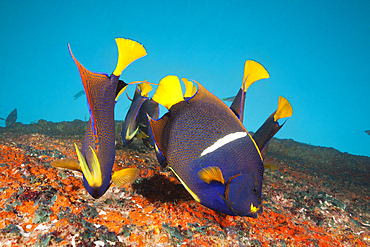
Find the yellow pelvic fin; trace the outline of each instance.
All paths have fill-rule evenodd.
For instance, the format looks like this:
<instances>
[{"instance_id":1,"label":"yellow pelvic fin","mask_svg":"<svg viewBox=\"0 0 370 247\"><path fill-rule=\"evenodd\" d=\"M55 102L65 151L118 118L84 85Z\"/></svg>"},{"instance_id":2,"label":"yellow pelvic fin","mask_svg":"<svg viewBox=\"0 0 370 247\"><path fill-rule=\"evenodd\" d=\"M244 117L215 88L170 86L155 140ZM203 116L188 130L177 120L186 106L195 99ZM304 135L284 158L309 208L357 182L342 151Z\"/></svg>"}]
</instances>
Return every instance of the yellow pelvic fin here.
<instances>
[{"instance_id":1,"label":"yellow pelvic fin","mask_svg":"<svg viewBox=\"0 0 370 247\"><path fill-rule=\"evenodd\" d=\"M124 187L129 186L135 182L139 175L139 170L136 168L127 168L122 170L114 172L112 176L112 181L115 186L120 187Z\"/></svg>"},{"instance_id":2,"label":"yellow pelvic fin","mask_svg":"<svg viewBox=\"0 0 370 247\"><path fill-rule=\"evenodd\" d=\"M270 163L263 163L265 169L277 170L278 168L278 166L274 164Z\"/></svg>"},{"instance_id":3,"label":"yellow pelvic fin","mask_svg":"<svg viewBox=\"0 0 370 247\"><path fill-rule=\"evenodd\" d=\"M251 85L255 82L261 79L265 79L269 78L269 74L265 68L259 63L255 61L251 60L247 60L245 63L243 79L244 87L244 92L246 92L250 85Z\"/></svg>"},{"instance_id":4,"label":"yellow pelvic fin","mask_svg":"<svg viewBox=\"0 0 370 247\"><path fill-rule=\"evenodd\" d=\"M126 87L123 87L117 95L115 99L116 103L118 99L121 94L126 90L128 85L124 86Z\"/></svg>"},{"instance_id":5,"label":"yellow pelvic fin","mask_svg":"<svg viewBox=\"0 0 370 247\"><path fill-rule=\"evenodd\" d=\"M88 166L84 157L83 157L76 144L75 143L76 151L79 160L81 169L87 181L91 187L97 187L101 186L102 182L102 179L100 165L96 154L92 147L90 147L93 154L92 165L91 163L92 169L92 173L90 170Z\"/></svg>"},{"instance_id":6,"label":"yellow pelvic fin","mask_svg":"<svg viewBox=\"0 0 370 247\"><path fill-rule=\"evenodd\" d=\"M51 166L58 168L64 168L76 171L81 171L81 169L78 160L70 158L68 158L64 159L56 160L50 163Z\"/></svg>"},{"instance_id":7,"label":"yellow pelvic fin","mask_svg":"<svg viewBox=\"0 0 370 247\"><path fill-rule=\"evenodd\" d=\"M184 78L180 79L184 82L186 89L186 91L184 97L188 97L189 98L194 96L194 95L197 91L197 89L195 85L193 85L193 82L188 80L187 78Z\"/></svg>"},{"instance_id":8,"label":"yellow pelvic fin","mask_svg":"<svg viewBox=\"0 0 370 247\"><path fill-rule=\"evenodd\" d=\"M193 192L177 174L172 168L173 167L169 167L180 181L186 189L197 202L200 202L200 200L198 196Z\"/></svg>"},{"instance_id":9,"label":"yellow pelvic fin","mask_svg":"<svg viewBox=\"0 0 370 247\"><path fill-rule=\"evenodd\" d=\"M287 99L281 96L279 96L278 107L276 112L274 115L274 120L276 123L279 119L284 118L291 117L293 113L293 110L291 105Z\"/></svg>"},{"instance_id":10,"label":"yellow pelvic fin","mask_svg":"<svg viewBox=\"0 0 370 247\"><path fill-rule=\"evenodd\" d=\"M180 82L178 76L168 75L161 80L155 93L152 98L154 101L164 106L168 109L169 109L174 105L179 102L184 101L184 97L183 96Z\"/></svg>"},{"instance_id":11,"label":"yellow pelvic fin","mask_svg":"<svg viewBox=\"0 0 370 247\"><path fill-rule=\"evenodd\" d=\"M125 140L132 140L135 136L139 128L139 126L137 126L137 128L131 133L129 133L130 129L131 123L130 123L127 129L125 138L127 139Z\"/></svg>"},{"instance_id":12,"label":"yellow pelvic fin","mask_svg":"<svg viewBox=\"0 0 370 247\"><path fill-rule=\"evenodd\" d=\"M223 185L224 183L224 179L221 171L219 167L215 166L211 166L213 167L207 167L202 169L198 172L198 176L200 179L208 184L212 181L217 181L222 183Z\"/></svg>"},{"instance_id":13,"label":"yellow pelvic fin","mask_svg":"<svg viewBox=\"0 0 370 247\"><path fill-rule=\"evenodd\" d=\"M138 133L135 135L135 137L144 139L148 139L150 137L148 135L141 130L139 129Z\"/></svg>"},{"instance_id":14,"label":"yellow pelvic fin","mask_svg":"<svg viewBox=\"0 0 370 247\"><path fill-rule=\"evenodd\" d=\"M121 75L122 71L131 63L136 60L148 54L143 46L143 45L135 41L129 39L121 38L115 38L116 41L118 49L118 60L116 68L113 73L116 77L117 76Z\"/></svg>"},{"instance_id":15,"label":"yellow pelvic fin","mask_svg":"<svg viewBox=\"0 0 370 247\"><path fill-rule=\"evenodd\" d=\"M152 86L145 80L144 82L138 85L142 97L148 97L148 93L152 90Z\"/></svg>"}]
</instances>

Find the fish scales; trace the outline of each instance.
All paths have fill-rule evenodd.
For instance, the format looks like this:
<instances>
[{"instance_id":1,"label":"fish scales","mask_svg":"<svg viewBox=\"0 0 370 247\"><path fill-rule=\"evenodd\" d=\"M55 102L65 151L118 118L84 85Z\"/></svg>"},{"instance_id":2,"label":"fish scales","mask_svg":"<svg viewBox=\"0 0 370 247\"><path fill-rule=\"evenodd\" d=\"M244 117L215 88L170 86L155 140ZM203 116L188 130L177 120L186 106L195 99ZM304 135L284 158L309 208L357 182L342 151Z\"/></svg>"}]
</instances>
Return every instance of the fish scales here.
<instances>
[{"instance_id":1,"label":"fish scales","mask_svg":"<svg viewBox=\"0 0 370 247\"><path fill-rule=\"evenodd\" d=\"M246 92L249 86L259 80L269 78L267 70L258 62L251 60L246 60L244 68L243 83L230 108L198 83L198 91L187 78L180 79L185 83L186 89L185 95L183 96L179 78L173 75L168 75L162 79L152 99L170 110L161 118L157 120L150 119L150 134L152 135L158 161L163 166L168 165L195 200L205 206L222 213L233 215L256 217L263 211L261 196L264 167L273 169L274 166L263 163L263 157L260 151L284 124L280 125L278 120L292 116L293 110L289 102L285 97L279 96L277 109L257 131L253 138L242 125Z\"/></svg>"},{"instance_id":2,"label":"fish scales","mask_svg":"<svg viewBox=\"0 0 370 247\"><path fill-rule=\"evenodd\" d=\"M231 202L236 200L239 194L255 186L259 188L262 186L262 181L264 169L261 157L255 144L245 128L233 112L220 100L199 84L198 85L199 89L196 95L187 101L182 101L172 106L169 111L162 120L154 121L152 127L155 134L155 140L163 154L170 167L189 189L199 197L202 204L208 207L233 215L236 214L223 201L221 195L225 196L225 185L220 183L215 183L211 186L198 178L197 174L202 168L214 164L220 168L225 180L242 173L243 175L232 180L230 184L231 188L228 198ZM234 140L227 144L222 146L210 155L202 155L203 151L211 146L216 142L226 136L233 133L244 133L244 137ZM261 196L255 196L254 199L247 200L247 205L239 205L239 207L251 208L251 201L256 205L260 205L261 201ZM247 174L258 174L257 176ZM244 186L247 182L249 186ZM249 179L245 180L246 175Z\"/></svg>"},{"instance_id":3,"label":"fish scales","mask_svg":"<svg viewBox=\"0 0 370 247\"><path fill-rule=\"evenodd\" d=\"M111 173L105 171L111 171L114 163L115 143L114 109L115 103L114 102L118 80L110 80L106 74L93 74L82 66L80 68L83 72L84 80L83 80L85 89L87 90L88 100L92 109L89 109L94 120L95 118L94 124L97 135L95 134L91 123L93 119L90 119L84 139L82 149L82 153L88 160L92 159L92 153L89 147L91 147L95 150L97 150L97 156L100 162L106 164L112 164L109 166L105 166L101 167L102 171L102 179L103 183L110 183ZM88 163L89 168L92 169L91 163Z\"/></svg>"}]
</instances>

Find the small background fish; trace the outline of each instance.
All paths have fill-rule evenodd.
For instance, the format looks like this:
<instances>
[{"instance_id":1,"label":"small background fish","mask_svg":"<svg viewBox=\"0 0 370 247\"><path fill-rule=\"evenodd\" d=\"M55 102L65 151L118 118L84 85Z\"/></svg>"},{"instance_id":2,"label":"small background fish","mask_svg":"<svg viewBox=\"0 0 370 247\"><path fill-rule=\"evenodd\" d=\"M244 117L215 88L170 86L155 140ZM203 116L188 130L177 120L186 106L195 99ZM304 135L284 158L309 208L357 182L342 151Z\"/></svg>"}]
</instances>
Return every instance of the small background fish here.
<instances>
[{"instance_id":1,"label":"small background fish","mask_svg":"<svg viewBox=\"0 0 370 247\"><path fill-rule=\"evenodd\" d=\"M85 94L84 90L82 90L80 91L73 96L73 100L75 100L80 97L84 95L85 95Z\"/></svg>"}]
</instances>

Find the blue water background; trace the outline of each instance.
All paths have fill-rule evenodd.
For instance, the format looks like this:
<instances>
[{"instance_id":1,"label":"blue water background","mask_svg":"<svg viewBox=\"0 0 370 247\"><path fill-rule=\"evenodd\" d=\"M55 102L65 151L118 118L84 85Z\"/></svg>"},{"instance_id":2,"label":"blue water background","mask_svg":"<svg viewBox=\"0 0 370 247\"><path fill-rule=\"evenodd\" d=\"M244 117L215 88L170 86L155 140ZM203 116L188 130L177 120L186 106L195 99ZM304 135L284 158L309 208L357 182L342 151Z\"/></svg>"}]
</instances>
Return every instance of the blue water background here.
<instances>
[{"instance_id":1,"label":"blue water background","mask_svg":"<svg viewBox=\"0 0 370 247\"><path fill-rule=\"evenodd\" d=\"M343 152L370 156L370 136L364 132L370 128L370 103L369 99L370 83L370 48L369 44L370 24L370 1L192 1L21 1L17 0L0 2L0 60L1 84L0 117L4 118L16 107L18 111L18 121L26 124L41 119L57 122L89 118L85 95L73 101L73 95L83 89L77 69L68 52L68 42L77 59L90 71L110 73L114 70L118 55L114 37L130 38L143 43L149 55L129 65L120 78L126 81L145 80L156 82L169 74L196 80L219 97L228 97L236 94L242 82L244 63L246 59L253 59L263 64L270 73L270 79L260 81L251 86L247 94L244 124L248 130L255 131L276 108L279 95L287 97L294 108L293 116L276 136L315 145L333 147ZM116 104L116 120L123 120L130 102L125 96ZM134 91L133 87L128 90L131 97ZM0 121L0 126L5 126L4 121Z\"/></svg>"}]
</instances>

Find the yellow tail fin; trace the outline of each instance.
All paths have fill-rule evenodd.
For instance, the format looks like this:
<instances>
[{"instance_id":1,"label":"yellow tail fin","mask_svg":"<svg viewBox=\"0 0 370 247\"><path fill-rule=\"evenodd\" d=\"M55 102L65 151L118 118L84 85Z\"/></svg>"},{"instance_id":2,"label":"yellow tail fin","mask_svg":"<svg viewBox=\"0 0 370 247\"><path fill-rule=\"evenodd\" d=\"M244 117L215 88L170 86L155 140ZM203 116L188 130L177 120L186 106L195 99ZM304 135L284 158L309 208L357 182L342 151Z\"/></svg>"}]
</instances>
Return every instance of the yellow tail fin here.
<instances>
[{"instance_id":1,"label":"yellow tail fin","mask_svg":"<svg viewBox=\"0 0 370 247\"><path fill-rule=\"evenodd\" d=\"M122 187L128 186L135 182L136 179L138 178L139 172L137 168L127 168L113 173L112 177L112 181L115 186Z\"/></svg>"},{"instance_id":2,"label":"yellow tail fin","mask_svg":"<svg viewBox=\"0 0 370 247\"><path fill-rule=\"evenodd\" d=\"M190 81L186 78L184 78L180 79L184 82L186 89L186 91L184 97L188 98L192 97L196 93L197 89L195 85L193 85L192 81Z\"/></svg>"},{"instance_id":3,"label":"yellow tail fin","mask_svg":"<svg viewBox=\"0 0 370 247\"><path fill-rule=\"evenodd\" d=\"M279 96L278 107L276 112L274 116L274 121L276 122L280 119L282 118L291 117L293 112L292 106L291 105L287 99L281 96Z\"/></svg>"},{"instance_id":4,"label":"yellow tail fin","mask_svg":"<svg viewBox=\"0 0 370 247\"><path fill-rule=\"evenodd\" d=\"M138 86L141 93L141 96L144 97L148 97L148 93L152 90L152 86L148 83L147 83L145 79L145 82L139 84Z\"/></svg>"},{"instance_id":5,"label":"yellow tail fin","mask_svg":"<svg viewBox=\"0 0 370 247\"><path fill-rule=\"evenodd\" d=\"M138 59L146 55L147 55L147 53L144 47L139 43L135 41L129 39L121 38L115 38L116 41L118 49L118 60L116 68L113 73L115 76L119 76L122 72L129 64Z\"/></svg>"},{"instance_id":6,"label":"yellow tail fin","mask_svg":"<svg viewBox=\"0 0 370 247\"><path fill-rule=\"evenodd\" d=\"M243 79L244 87L244 92L246 92L249 87L250 86L255 82L258 80L262 79L266 79L269 78L269 74L265 68L259 63L255 61L251 60L247 60L245 63Z\"/></svg>"},{"instance_id":7,"label":"yellow tail fin","mask_svg":"<svg viewBox=\"0 0 370 247\"><path fill-rule=\"evenodd\" d=\"M169 75L168 75L161 80L155 93L152 99L156 102L164 106L168 109L169 109L174 105L179 102L184 101L184 99L179 78L177 76Z\"/></svg>"}]
</instances>

